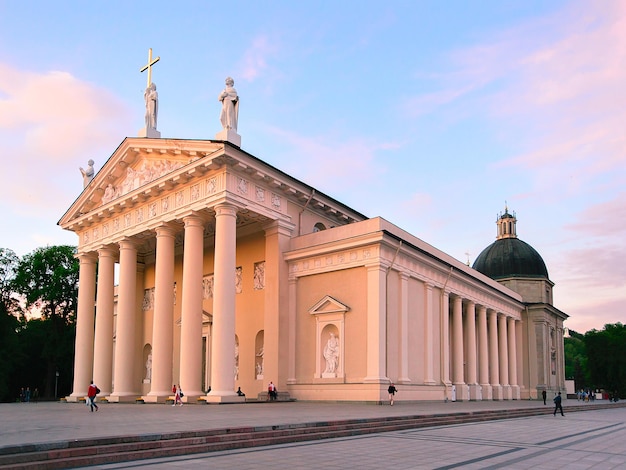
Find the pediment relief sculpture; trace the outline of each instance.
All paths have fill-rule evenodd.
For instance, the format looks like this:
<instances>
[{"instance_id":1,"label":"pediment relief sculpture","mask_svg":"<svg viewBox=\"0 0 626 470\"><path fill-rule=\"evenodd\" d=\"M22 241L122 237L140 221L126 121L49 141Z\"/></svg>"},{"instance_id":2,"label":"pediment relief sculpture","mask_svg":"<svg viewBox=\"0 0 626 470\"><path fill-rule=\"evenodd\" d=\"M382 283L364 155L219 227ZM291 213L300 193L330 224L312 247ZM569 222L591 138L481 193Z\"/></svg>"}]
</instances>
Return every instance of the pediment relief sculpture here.
<instances>
[{"instance_id":1,"label":"pediment relief sculpture","mask_svg":"<svg viewBox=\"0 0 626 470\"><path fill-rule=\"evenodd\" d=\"M160 159L162 160L144 160L140 166L134 168L129 166L126 170L126 176L116 184L108 184L104 191L102 198L102 205L106 204L117 198L126 194L165 175L173 171L182 167L186 163Z\"/></svg>"}]
</instances>

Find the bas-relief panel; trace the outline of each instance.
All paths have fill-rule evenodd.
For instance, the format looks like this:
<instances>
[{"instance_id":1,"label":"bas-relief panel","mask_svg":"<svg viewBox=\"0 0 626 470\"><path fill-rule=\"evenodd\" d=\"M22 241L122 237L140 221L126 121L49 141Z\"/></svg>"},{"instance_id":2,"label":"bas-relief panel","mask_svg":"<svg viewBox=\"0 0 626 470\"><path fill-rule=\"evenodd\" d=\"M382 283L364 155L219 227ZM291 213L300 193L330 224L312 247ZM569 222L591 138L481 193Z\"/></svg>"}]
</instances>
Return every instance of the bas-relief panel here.
<instances>
[{"instance_id":1,"label":"bas-relief panel","mask_svg":"<svg viewBox=\"0 0 626 470\"><path fill-rule=\"evenodd\" d=\"M179 209L188 205L192 205L225 189L224 174L207 177L201 181L172 192L158 199L149 201L109 220L85 230L79 235L83 245L95 243L103 237L116 234L135 227L169 212L173 208ZM236 191L239 195L273 210L283 212L286 208L284 197L242 177L235 176ZM124 181L128 192L146 183L143 181L150 182L149 178L157 179L158 172L152 173L146 169L129 173ZM122 190L113 199L106 199L107 203L125 194ZM144 172L150 176L143 177ZM106 234L104 228L107 224Z\"/></svg>"},{"instance_id":2,"label":"bas-relief panel","mask_svg":"<svg viewBox=\"0 0 626 470\"><path fill-rule=\"evenodd\" d=\"M282 196L258 184L256 184L244 177L237 175L233 175L230 179L229 188L230 189L240 196L270 209L284 213L286 210L285 198Z\"/></svg>"},{"instance_id":3,"label":"bas-relief panel","mask_svg":"<svg viewBox=\"0 0 626 470\"><path fill-rule=\"evenodd\" d=\"M151 200L124 213L117 215L110 219L83 231L80 236L83 245L97 242L101 239L133 228L168 213L172 208L179 208L196 203L205 197L209 197L224 188L222 175L217 175L205 179L205 180L180 189L157 199Z\"/></svg>"},{"instance_id":4,"label":"bas-relief panel","mask_svg":"<svg viewBox=\"0 0 626 470\"><path fill-rule=\"evenodd\" d=\"M106 204L120 197L173 171L182 167L186 163L167 160L144 160L140 166L134 168L129 166L126 171L126 176L118 185L108 184L102 198L102 205Z\"/></svg>"},{"instance_id":5,"label":"bas-relief panel","mask_svg":"<svg viewBox=\"0 0 626 470\"><path fill-rule=\"evenodd\" d=\"M203 277L202 285L203 287L203 300L212 299L214 295L214 275L210 274ZM235 272L234 280L235 286L235 293L240 295L243 291L243 267L236 267Z\"/></svg>"},{"instance_id":6,"label":"bas-relief panel","mask_svg":"<svg viewBox=\"0 0 626 470\"><path fill-rule=\"evenodd\" d=\"M308 271L324 271L344 268L348 265L353 265L354 263L365 262L377 256L378 252L378 247L370 247L365 249L349 250L333 254L314 256L307 259L290 263L290 272L295 274L300 273L304 274Z\"/></svg>"}]
</instances>

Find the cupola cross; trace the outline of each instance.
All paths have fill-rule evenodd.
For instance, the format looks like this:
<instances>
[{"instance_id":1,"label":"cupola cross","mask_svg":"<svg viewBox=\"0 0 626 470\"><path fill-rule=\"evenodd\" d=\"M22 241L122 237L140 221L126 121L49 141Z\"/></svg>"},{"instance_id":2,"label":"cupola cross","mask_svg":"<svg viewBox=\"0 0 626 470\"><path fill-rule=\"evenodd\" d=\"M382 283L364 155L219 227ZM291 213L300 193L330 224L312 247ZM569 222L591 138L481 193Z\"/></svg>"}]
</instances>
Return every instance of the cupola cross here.
<instances>
[{"instance_id":1,"label":"cupola cross","mask_svg":"<svg viewBox=\"0 0 626 470\"><path fill-rule=\"evenodd\" d=\"M156 57L155 59L152 59L152 48L149 48L148 63L139 71L142 72L148 69L147 80L147 86L146 88L150 87L150 86L152 82L151 69L153 65L157 63L160 59L160 57Z\"/></svg>"}]
</instances>

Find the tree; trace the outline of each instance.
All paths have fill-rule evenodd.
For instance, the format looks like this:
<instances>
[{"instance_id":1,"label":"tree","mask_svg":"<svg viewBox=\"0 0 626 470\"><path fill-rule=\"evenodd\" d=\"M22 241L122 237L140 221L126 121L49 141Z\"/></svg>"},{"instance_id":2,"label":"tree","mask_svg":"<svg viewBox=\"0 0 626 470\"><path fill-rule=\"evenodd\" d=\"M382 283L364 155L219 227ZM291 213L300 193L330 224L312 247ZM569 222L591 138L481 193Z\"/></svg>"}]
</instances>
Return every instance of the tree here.
<instances>
[{"instance_id":1,"label":"tree","mask_svg":"<svg viewBox=\"0 0 626 470\"><path fill-rule=\"evenodd\" d=\"M13 378L22 358L18 334L20 323L18 318L21 308L12 286L19 260L18 256L10 249L0 248L0 355L3 359L0 363L0 401L14 400L12 391L17 386L14 382Z\"/></svg>"},{"instance_id":2,"label":"tree","mask_svg":"<svg viewBox=\"0 0 626 470\"><path fill-rule=\"evenodd\" d=\"M603 330L599 331L594 329L585 334L585 342L588 358L588 366L591 378L596 386L604 388L610 393L616 393L620 396L624 396L626 392L626 327L620 323L614 324L606 324Z\"/></svg>"},{"instance_id":3,"label":"tree","mask_svg":"<svg viewBox=\"0 0 626 470\"><path fill-rule=\"evenodd\" d=\"M75 257L76 247L63 245L40 248L22 258L18 264L13 285L13 290L23 296L26 310L32 315L41 315L41 324L27 322L25 329L34 328L37 324L37 330L45 330L45 335L33 335L38 338L43 337L43 344L33 347L33 352L40 348L38 360L45 364L44 396L52 396L57 372L63 370L64 377L71 377L71 364L73 360L73 336L77 298L79 264ZM26 332L22 332L25 339L32 337Z\"/></svg>"},{"instance_id":4,"label":"tree","mask_svg":"<svg viewBox=\"0 0 626 470\"><path fill-rule=\"evenodd\" d=\"M575 383L575 389L579 390L593 385L589 376L587 366L587 354L584 336L571 330L569 332L570 336L564 339L565 365L565 377L568 379L573 379Z\"/></svg>"}]
</instances>

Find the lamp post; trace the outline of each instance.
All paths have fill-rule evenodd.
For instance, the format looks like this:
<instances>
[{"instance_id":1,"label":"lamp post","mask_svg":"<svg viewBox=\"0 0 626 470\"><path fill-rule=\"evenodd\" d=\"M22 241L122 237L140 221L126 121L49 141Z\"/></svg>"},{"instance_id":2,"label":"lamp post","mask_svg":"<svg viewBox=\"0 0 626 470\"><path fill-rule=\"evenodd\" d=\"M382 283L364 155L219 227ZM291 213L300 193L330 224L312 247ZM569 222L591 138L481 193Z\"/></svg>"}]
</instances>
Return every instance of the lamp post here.
<instances>
[{"instance_id":1,"label":"lamp post","mask_svg":"<svg viewBox=\"0 0 626 470\"><path fill-rule=\"evenodd\" d=\"M59 376L59 372L57 371L56 370L55 385L55 400L57 399L58 381Z\"/></svg>"}]
</instances>

